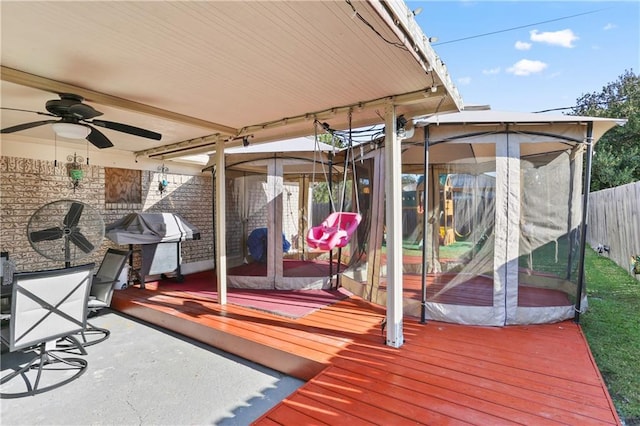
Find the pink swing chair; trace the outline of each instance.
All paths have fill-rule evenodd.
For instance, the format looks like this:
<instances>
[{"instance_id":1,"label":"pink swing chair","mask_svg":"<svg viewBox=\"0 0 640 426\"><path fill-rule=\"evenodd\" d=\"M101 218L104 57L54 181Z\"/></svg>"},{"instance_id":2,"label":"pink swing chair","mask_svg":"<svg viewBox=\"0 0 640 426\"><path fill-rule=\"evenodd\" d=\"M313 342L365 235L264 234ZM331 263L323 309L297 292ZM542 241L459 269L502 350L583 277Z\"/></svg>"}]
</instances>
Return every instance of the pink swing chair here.
<instances>
[{"instance_id":1,"label":"pink swing chair","mask_svg":"<svg viewBox=\"0 0 640 426\"><path fill-rule=\"evenodd\" d=\"M361 214L352 212L335 212L331 214L318 226L310 228L306 236L307 243L311 248L326 251L336 248L346 246L348 243L352 234L357 228L361 220Z\"/></svg>"}]
</instances>

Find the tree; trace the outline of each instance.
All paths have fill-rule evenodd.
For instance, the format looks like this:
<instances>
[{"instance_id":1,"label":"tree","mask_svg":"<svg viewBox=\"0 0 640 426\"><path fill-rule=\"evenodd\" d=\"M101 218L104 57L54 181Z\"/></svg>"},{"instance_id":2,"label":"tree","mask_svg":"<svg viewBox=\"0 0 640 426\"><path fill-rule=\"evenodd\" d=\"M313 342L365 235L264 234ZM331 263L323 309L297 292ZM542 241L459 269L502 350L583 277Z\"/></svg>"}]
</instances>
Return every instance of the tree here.
<instances>
[{"instance_id":1,"label":"tree","mask_svg":"<svg viewBox=\"0 0 640 426\"><path fill-rule=\"evenodd\" d=\"M603 136L595 147L595 153L592 165L591 189L594 191L613 187L640 180L640 76L635 75L631 69L626 71L615 81L604 86L601 92L586 94L579 98L570 114L575 115L629 119L626 125L612 129Z\"/></svg>"}]
</instances>

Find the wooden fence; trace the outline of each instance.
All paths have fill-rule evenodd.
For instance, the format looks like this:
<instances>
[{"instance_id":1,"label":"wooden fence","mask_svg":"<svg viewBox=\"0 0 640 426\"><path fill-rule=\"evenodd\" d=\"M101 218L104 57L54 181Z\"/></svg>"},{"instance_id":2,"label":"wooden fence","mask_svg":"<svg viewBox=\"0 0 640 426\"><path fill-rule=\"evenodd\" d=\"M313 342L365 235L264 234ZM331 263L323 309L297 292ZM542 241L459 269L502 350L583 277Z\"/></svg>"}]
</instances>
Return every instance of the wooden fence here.
<instances>
[{"instance_id":1,"label":"wooden fence","mask_svg":"<svg viewBox=\"0 0 640 426\"><path fill-rule=\"evenodd\" d=\"M631 269L631 257L640 255L640 181L591 193L589 199L587 238L587 243L596 250L600 249L601 254L609 257L617 264L629 272L640 281L640 274L632 274Z\"/></svg>"}]
</instances>

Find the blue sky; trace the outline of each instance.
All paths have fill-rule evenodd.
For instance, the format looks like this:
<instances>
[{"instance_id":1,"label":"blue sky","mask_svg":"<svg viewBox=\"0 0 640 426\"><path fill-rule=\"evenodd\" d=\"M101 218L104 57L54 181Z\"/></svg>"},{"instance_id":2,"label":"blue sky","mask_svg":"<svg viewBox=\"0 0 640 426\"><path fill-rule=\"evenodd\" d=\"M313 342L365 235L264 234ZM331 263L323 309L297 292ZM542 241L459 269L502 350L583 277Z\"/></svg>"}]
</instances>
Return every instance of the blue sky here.
<instances>
[{"instance_id":1,"label":"blue sky","mask_svg":"<svg viewBox=\"0 0 640 426\"><path fill-rule=\"evenodd\" d=\"M495 110L531 112L573 106L581 95L600 91L607 84L614 81L627 70L632 69L636 75L640 73L640 1L615 2L611 1L488 1L450 0L446 1L406 1L411 10L423 9L415 18L426 35L439 39L431 44L445 64L466 105L475 104L489 104ZM499 33L482 36L494 32Z\"/></svg>"}]
</instances>

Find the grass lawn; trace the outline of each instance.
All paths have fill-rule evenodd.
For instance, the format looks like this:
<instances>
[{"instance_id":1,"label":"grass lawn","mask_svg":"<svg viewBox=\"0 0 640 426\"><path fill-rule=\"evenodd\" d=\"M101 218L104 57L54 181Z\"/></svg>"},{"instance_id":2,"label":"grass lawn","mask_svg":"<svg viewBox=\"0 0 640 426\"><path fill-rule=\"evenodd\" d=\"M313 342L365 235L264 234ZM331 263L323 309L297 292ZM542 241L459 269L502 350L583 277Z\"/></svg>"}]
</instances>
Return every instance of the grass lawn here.
<instances>
[{"instance_id":1,"label":"grass lawn","mask_svg":"<svg viewBox=\"0 0 640 426\"><path fill-rule=\"evenodd\" d=\"M632 277L628 273L605 256L600 256L588 248L585 261L585 276L589 307L586 313L582 315L580 322L598 366L602 374L621 418L628 425L640 425L640 282Z\"/></svg>"},{"instance_id":2,"label":"grass lawn","mask_svg":"<svg viewBox=\"0 0 640 426\"><path fill-rule=\"evenodd\" d=\"M439 246L439 254L440 258L449 259L455 259L460 258L469 253L473 248L473 243L464 241L456 241L456 242L447 246ZM418 257L422 256L422 249L419 245L404 243L403 246L403 255ZM382 250L386 250L385 246Z\"/></svg>"}]
</instances>

